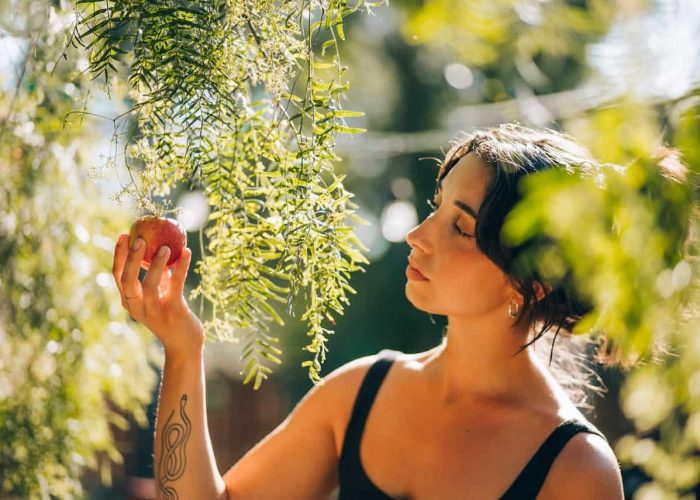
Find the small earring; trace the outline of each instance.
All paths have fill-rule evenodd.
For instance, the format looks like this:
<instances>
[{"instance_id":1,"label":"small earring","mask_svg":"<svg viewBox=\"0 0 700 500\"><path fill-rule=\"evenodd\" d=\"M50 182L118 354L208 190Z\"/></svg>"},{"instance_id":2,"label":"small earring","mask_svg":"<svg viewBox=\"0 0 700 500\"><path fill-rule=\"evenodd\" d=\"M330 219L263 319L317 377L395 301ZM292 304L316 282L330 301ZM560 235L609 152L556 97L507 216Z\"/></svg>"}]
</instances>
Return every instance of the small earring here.
<instances>
[{"instance_id":1,"label":"small earring","mask_svg":"<svg viewBox=\"0 0 700 500\"><path fill-rule=\"evenodd\" d=\"M516 302L515 304L516 308L515 307L515 311L513 311L513 303L509 301L508 309L508 313L511 318L516 318L519 312L519 306Z\"/></svg>"}]
</instances>

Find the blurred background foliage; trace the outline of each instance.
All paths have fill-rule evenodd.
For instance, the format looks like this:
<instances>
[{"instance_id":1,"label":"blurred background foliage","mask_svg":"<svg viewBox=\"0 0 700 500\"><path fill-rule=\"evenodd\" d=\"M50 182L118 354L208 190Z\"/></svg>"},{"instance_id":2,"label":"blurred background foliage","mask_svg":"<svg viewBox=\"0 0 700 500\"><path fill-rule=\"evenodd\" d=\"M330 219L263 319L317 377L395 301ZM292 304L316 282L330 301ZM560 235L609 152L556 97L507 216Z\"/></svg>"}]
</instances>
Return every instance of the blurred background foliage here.
<instances>
[{"instance_id":1,"label":"blurred background foliage","mask_svg":"<svg viewBox=\"0 0 700 500\"><path fill-rule=\"evenodd\" d=\"M529 224L545 226L561 243L561 256L582 276L598 276L590 291L600 307L584 326L606 330L624 348L646 354L648 359L630 371L599 367L609 394L596 401L589 418L605 432L623 464L626 497L646 499L695 498L700 488L700 281L697 216L691 222L684 254L674 241L683 230L690 204L698 200L698 186L691 181L672 187L655 177L654 150L663 143L678 148L694 174L700 170L700 5L694 0L409 0L395 1L368 14L348 16L340 52L350 84L346 108L367 112L353 122L369 132L337 141L337 170L369 225L355 228L360 239L370 250L367 272L354 274L349 284L357 291L330 340L325 371L386 347L414 353L437 345L446 319L418 312L404 297L404 271L409 250L403 235L427 215L439 158L459 131L511 121L565 130L589 147L597 158L628 167L623 174L610 174L607 192L554 177L531 188L519 214L514 214L514 232L526 233ZM83 109L111 117L125 111L124 95L107 96L102 86L85 81L86 55L74 52L59 62L64 30L72 23L70 2L11 0L0 6L0 237L0 342L0 477L3 491L32 498L78 491L81 466L97 466L96 451L107 450L116 459L107 424L124 422L111 405L142 417L155 379L150 365L159 356L145 331L125 320L109 275L111 244L128 226L133 210L117 208L108 196L123 187L125 172L110 159L111 123L88 117L62 125L68 111ZM285 415L311 386L302 363L305 326L291 317L283 328L275 324L270 333L281 337L284 362L271 378L283 395ZM209 343L206 367L211 376L240 380L239 346ZM169 196L184 209L181 217L195 238L208 213L197 192L176 189ZM648 194L657 190L676 210L663 215ZM617 234L601 226L594 209L617 224ZM660 343L666 345L668 355L651 356ZM92 183L88 174L102 171L100 180ZM553 186L561 195L542 197ZM197 275L191 272L189 287L197 286ZM211 407L220 404L212 393Z\"/></svg>"},{"instance_id":2,"label":"blurred background foliage","mask_svg":"<svg viewBox=\"0 0 700 500\"><path fill-rule=\"evenodd\" d=\"M151 401L159 353L147 332L132 328L125 320L110 272L115 236L130 222L130 211L114 207L88 176L88 165L97 162L92 145L105 131L88 122L64 124L67 114L83 103L88 84L79 71L80 55L75 53L57 66L64 39L64 24L70 12L48 7L42 2L11 2L0 9L0 171L0 490L0 497L14 495L18 498L71 498L82 495L81 475L85 466L99 470L105 483L109 483L112 462L122 460L112 438L112 430L129 426L126 413L142 425L147 425L145 406Z\"/></svg>"}]
</instances>

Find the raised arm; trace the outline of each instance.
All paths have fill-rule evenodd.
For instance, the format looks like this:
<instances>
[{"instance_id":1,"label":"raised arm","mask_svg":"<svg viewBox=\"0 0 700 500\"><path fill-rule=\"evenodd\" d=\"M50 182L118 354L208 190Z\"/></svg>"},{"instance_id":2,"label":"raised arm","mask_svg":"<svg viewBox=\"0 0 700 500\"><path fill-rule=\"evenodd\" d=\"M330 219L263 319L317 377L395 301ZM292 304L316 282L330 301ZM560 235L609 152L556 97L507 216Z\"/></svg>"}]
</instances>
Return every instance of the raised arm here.
<instances>
[{"instance_id":1,"label":"raised arm","mask_svg":"<svg viewBox=\"0 0 700 500\"><path fill-rule=\"evenodd\" d=\"M325 378L323 384L312 388L283 422L251 450L222 477L218 471L207 426L203 361L204 332L201 323L189 308L183 296L184 283L191 258L191 250L185 249L181 258L167 270L167 253L156 257L142 283L137 279L144 248L128 249L128 235L120 236L115 252L113 272L124 306L133 318L148 327L162 342L166 354L158 408L155 442L155 478L159 499L285 500L327 498L337 485L338 451L337 424L348 416L355 392L373 357L362 358L336 370Z\"/></svg>"},{"instance_id":2,"label":"raised arm","mask_svg":"<svg viewBox=\"0 0 700 500\"><path fill-rule=\"evenodd\" d=\"M155 478L158 498L166 500L183 499L226 499L223 480L217 469L207 427L206 416L203 362L204 331L201 323L188 307L183 295L184 284L191 257L191 250L185 249L181 257L170 269L166 268L169 252L167 248L154 259L142 283L137 279L144 252L144 244L137 248L128 248L128 235L121 234L114 255L113 274L121 295L122 304L132 317L150 329L164 345L165 360L157 414L154 454Z\"/></svg>"}]
</instances>

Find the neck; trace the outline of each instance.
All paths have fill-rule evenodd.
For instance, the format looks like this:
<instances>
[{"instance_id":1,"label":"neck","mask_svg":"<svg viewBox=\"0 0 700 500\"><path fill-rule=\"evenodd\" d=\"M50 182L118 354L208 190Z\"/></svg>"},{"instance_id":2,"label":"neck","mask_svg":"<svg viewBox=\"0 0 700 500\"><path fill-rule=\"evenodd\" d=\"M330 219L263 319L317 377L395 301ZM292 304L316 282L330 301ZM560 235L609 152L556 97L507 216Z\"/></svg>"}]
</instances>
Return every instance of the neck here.
<instances>
[{"instance_id":1,"label":"neck","mask_svg":"<svg viewBox=\"0 0 700 500\"><path fill-rule=\"evenodd\" d=\"M486 318L482 321L467 320L459 318L449 318L447 332L441 344L433 350L425 363L438 387L436 395L445 407L457 407L463 404L470 405L476 402L507 404L517 404L522 401L531 401L534 394L534 384L542 384L542 367L531 347L515 354L528 339L527 325L518 327L510 327L509 319L506 315L499 328L494 318Z\"/></svg>"}]
</instances>

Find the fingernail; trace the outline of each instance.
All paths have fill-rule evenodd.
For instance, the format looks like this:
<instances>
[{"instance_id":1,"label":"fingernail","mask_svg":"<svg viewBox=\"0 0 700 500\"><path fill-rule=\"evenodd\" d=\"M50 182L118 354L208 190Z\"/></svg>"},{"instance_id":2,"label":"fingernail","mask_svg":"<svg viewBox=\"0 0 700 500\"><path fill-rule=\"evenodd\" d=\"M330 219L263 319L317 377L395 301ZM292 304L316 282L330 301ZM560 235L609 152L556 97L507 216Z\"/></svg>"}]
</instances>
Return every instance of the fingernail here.
<instances>
[{"instance_id":1,"label":"fingernail","mask_svg":"<svg viewBox=\"0 0 700 500\"><path fill-rule=\"evenodd\" d=\"M168 246L162 246L158 251L157 255L160 257L164 257L168 254L170 250Z\"/></svg>"},{"instance_id":2,"label":"fingernail","mask_svg":"<svg viewBox=\"0 0 700 500\"><path fill-rule=\"evenodd\" d=\"M143 239L137 238L132 246L132 250L137 250L141 248Z\"/></svg>"}]
</instances>

